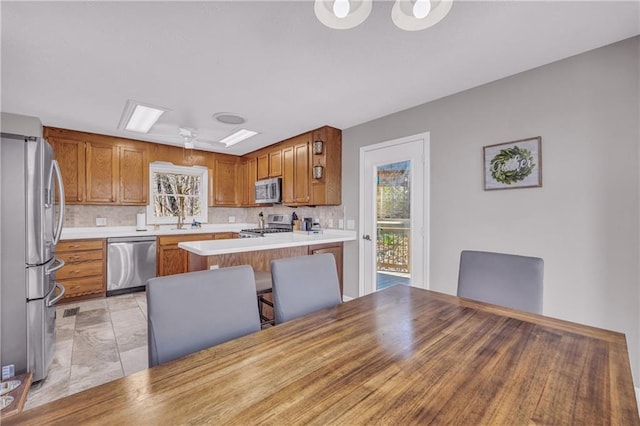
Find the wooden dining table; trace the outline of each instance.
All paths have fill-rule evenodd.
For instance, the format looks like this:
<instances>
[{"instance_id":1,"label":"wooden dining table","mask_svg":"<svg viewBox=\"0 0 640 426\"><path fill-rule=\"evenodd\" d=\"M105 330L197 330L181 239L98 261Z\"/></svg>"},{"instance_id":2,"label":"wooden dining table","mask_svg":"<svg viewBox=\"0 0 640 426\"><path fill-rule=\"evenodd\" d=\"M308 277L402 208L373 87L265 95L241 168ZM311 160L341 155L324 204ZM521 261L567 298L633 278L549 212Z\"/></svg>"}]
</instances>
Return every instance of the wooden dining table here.
<instances>
[{"instance_id":1,"label":"wooden dining table","mask_svg":"<svg viewBox=\"0 0 640 426\"><path fill-rule=\"evenodd\" d=\"M534 424L557 425L640 425L625 338L622 334L406 286L396 286L339 305L122 378L27 411L9 420L5 424L100 424L117 425L234 424L245 425L270 424L286 425L307 424L378 424L401 425L413 424L508 425Z\"/></svg>"}]
</instances>

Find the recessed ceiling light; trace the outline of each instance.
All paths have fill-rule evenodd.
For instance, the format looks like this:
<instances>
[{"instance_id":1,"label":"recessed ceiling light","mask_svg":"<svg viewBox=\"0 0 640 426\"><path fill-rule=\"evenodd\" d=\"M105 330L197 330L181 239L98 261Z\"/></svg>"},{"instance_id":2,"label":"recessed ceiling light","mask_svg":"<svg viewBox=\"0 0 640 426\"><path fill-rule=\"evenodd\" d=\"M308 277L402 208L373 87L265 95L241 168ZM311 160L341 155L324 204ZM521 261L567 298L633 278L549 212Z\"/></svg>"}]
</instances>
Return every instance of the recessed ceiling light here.
<instances>
[{"instance_id":1,"label":"recessed ceiling light","mask_svg":"<svg viewBox=\"0 0 640 426\"><path fill-rule=\"evenodd\" d=\"M118 128L122 130L132 131L142 133L147 133L164 112L168 111L168 109L147 104L142 103L134 100L128 100L125 106Z\"/></svg>"},{"instance_id":2,"label":"recessed ceiling light","mask_svg":"<svg viewBox=\"0 0 640 426\"><path fill-rule=\"evenodd\" d=\"M228 112L223 112L219 113L213 114L213 118L219 122L224 124L235 125L245 124L246 120L245 118L237 114Z\"/></svg>"},{"instance_id":3,"label":"recessed ceiling light","mask_svg":"<svg viewBox=\"0 0 640 426\"><path fill-rule=\"evenodd\" d=\"M249 138L258 134L258 132L253 131L245 129L241 129L224 138L220 142L225 144L228 147Z\"/></svg>"}]
</instances>

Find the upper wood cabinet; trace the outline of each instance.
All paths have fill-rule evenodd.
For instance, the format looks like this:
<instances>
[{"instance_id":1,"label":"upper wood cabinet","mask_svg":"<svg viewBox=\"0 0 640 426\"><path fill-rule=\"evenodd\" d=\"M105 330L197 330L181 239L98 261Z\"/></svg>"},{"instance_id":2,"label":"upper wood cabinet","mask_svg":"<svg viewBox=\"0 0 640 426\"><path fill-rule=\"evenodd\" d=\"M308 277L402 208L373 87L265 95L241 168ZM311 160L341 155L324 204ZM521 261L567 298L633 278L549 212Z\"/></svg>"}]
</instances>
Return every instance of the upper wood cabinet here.
<instances>
[{"instance_id":1,"label":"upper wood cabinet","mask_svg":"<svg viewBox=\"0 0 640 426\"><path fill-rule=\"evenodd\" d=\"M121 146L119 149L119 153L120 201L128 204L147 203L149 186L148 157L147 150L139 147L131 147Z\"/></svg>"},{"instance_id":2,"label":"upper wood cabinet","mask_svg":"<svg viewBox=\"0 0 640 426\"><path fill-rule=\"evenodd\" d=\"M265 179L269 177L269 155L266 153L257 157L257 179Z\"/></svg>"},{"instance_id":3,"label":"upper wood cabinet","mask_svg":"<svg viewBox=\"0 0 640 426\"><path fill-rule=\"evenodd\" d=\"M81 203L84 201L85 187L85 143L81 141L62 138L55 138L51 137L47 138L53 147L55 157L59 164L62 172L62 177L65 193L65 202L71 204Z\"/></svg>"},{"instance_id":4,"label":"upper wood cabinet","mask_svg":"<svg viewBox=\"0 0 640 426\"><path fill-rule=\"evenodd\" d=\"M85 201L89 204L98 203L115 203L118 193L119 171L118 162L119 162L117 146L89 142L85 142L86 185Z\"/></svg>"},{"instance_id":5,"label":"upper wood cabinet","mask_svg":"<svg viewBox=\"0 0 640 426\"><path fill-rule=\"evenodd\" d=\"M212 201L210 196L209 206L236 206L240 204L240 199L239 195L241 187L241 183L239 177L240 162L239 157L226 156L215 156L212 177L210 184L212 188Z\"/></svg>"},{"instance_id":6,"label":"upper wood cabinet","mask_svg":"<svg viewBox=\"0 0 640 426\"><path fill-rule=\"evenodd\" d=\"M257 179L257 158L242 158L240 179L241 187L241 195L240 200L242 206L256 206L255 199L255 183Z\"/></svg>"},{"instance_id":7,"label":"upper wood cabinet","mask_svg":"<svg viewBox=\"0 0 640 426\"><path fill-rule=\"evenodd\" d=\"M279 149L269 153L269 177L277 177L282 176L282 151Z\"/></svg>"},{"instance_id":8,"label":"upper wood cabinet","mask_svg":"<svg viewBox=\"0 0 640 426\"><path fill-rule=\"evenodd\" d=\"M257 156L257 180L274 177L278 177L282 176L282 153L281 148L270 152L263 153Z\"/></svg>"},{"instance_id":9,"label":"upper wood cabinet","mask_svg":"<svg viewBox=\"0 0 640 426\"><path fill-rule=\"evenodd\" d=\"M146 143L127 140L106 136L54 128L45 128L45 137L53 146L55 158L60 164L65 190L65 201L70 204L101 204L146 205L148 200L148 151Z\"/></svg>"},{"instance_id":10,"label":"upper wood cabinet","mask_svg":"<svg viewBox=\"0 0 640 426\"><path fill-rule=\"evenodd\" d=\"M290 145L282 150L283 164L282 198L283 204L294 205L304 205L309 204L310 197L309 192L309 146L310 134L304 134L288 140Z\"/></svg>"}]
</instances>

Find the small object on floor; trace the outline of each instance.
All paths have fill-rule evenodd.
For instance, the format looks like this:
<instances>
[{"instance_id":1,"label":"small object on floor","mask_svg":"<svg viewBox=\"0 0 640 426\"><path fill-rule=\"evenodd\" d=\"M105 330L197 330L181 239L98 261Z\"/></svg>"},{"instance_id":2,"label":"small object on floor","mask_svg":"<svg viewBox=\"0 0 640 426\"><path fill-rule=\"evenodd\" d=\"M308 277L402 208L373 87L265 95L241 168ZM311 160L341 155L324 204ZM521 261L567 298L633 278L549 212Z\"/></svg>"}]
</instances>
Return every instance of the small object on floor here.
<instances>
[{"instance_id":1,"label":"small object on floor","mask_svg":"<svg viewBox=\"0 0 640 426\"><path fill-rule=\"evenodd\" d=\"M11 386L10 382L19 382L20 384L12 389L5 395L0 396L1 400L1 404L0 419L5 419L8 417L22 412L32 382L33 374L31 373L25 373L15 377L8 381L2 383L2 388Z\"/></svg>"},{"instance_id":2,"label":"small object on floor","mask_svg":"<svg viewBox=\"0 0 640 426\"><path fill-rule=\"evenodd\" d=\"M75 308L65 309L63 315L63 317L67 317L74 316L78 314L80 309L81 308L77 307Z\"/></svg>"}]
</instances>

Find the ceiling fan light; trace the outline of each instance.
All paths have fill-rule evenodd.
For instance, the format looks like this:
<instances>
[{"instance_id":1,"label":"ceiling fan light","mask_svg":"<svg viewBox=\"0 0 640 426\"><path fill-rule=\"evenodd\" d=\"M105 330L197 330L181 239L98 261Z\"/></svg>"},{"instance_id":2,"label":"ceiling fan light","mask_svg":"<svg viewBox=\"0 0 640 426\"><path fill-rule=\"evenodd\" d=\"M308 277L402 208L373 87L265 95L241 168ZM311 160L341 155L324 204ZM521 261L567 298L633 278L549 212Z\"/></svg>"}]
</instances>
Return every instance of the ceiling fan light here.
<instances>
[{"instance_id":1,"label":"ceiling fan light","mask_svg":"<svg viewBox=\"0 0 640 426\"><path fill-rule=\"evenodd\" d=\"M146 104L133 100L128 100L125 106L118 128L121 130L126 130L141 133L148 133L149 131L167 109Z\"/></svg>"},{"instance_id":2,"label":"ceiling fan light","mask_svg":"<svg viewBox=\"0 0 640 426\"><path fill-rule=\"evenodd\" d=\"M452 8L453 0L418 0L414 1L410 0L396 0L392 8L392 20L398 28L408 31L416 31L428 28L440 22L449 12ZM422 2L429 3L430 11L422 18L416 17L416 6L418 6L418 11L424 11L424 4L417 4Z\"/></svg>"},{"instance_id":3,"label":"ceiling fan light","mask_svg":"<svg viewBox=\"0 0 640 426\"><path fill-rule=\"evenodd\" d=\"M414 0L413 5L412 11L414 17L418 19L422 19L426 17L429 13L431 8L431 4L429 0Z\"/></svg>"},{"instance_id":4,"label":"ceiling fan light","mask_svg":"<svg viewBox=\"0 0 640 426\"><path fill-rule=\"evenodd\" d=\"M258 134L259 133L251 130L241 129L222 139L220 142L224 144L228 147L247 139Z\"/></svg>"},{"instance_id":5,"label":"ceiling fan light","mask_svg":"<svg viewBox=\"0 0 640 426\"><path fill-rule=\"evenodd\" d=\"M315 0L314 5L314 11L317 18L321 23L330 28L335 29L350 29L359 25L365 21L371 12L372 6L372 0ZM344 13L345 6L344 2L348 8L347 14L342 17L338 17Z\"/></svg>"}]
</instances>

